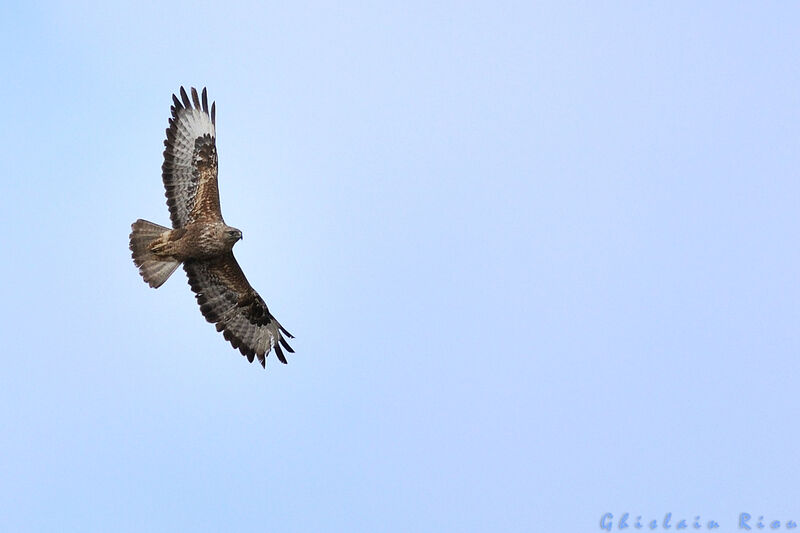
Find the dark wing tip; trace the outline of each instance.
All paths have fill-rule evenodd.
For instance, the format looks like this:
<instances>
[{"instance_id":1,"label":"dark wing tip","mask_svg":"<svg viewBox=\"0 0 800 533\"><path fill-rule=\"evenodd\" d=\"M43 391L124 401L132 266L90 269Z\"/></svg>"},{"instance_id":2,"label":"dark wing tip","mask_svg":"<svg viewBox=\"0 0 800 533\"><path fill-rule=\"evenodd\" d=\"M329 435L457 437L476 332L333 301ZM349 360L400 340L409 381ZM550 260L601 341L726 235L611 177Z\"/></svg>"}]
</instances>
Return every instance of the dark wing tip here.
<instances>
[{"instance_id":1,"label":"dark wing tip","mask_svg":"<svg viewBox=\"0 0 800 533\"><path fill-rule=\"evenodd\" d=\"M280 344L276 343L274 346L276 354L280 362L287 365L287 361L282 351Z\"/></svg>"},{"instance_id":2,"label":"dark wing tip","mask_svg":"<svg viewBox=\"0 0 800 533\"><path fill-rule=\"evenodd\" d=\"M281 336L279 339L279 343L289 352L291 353L295 353L294 351L285 339Z\"/></svg>"},{"instance_id":3,"label":"dark wing tip","mask_svg":"<svg viewBox=\"0 0 800 533\"><path fill-rule=\"evenodd\" d=\"M289 332L279 323L278 322L278 326L281 332L283 332L286 336L290 338L294 338L294 336Z\"/></svg>"},{"instance_id":4,"label":"dark wing tip","mask_svg":"<svg viewBox=\"0 0 800 533\"><path fill-rule=\"evenodd\" d=\"M183 86L181 86L180 91L181 98L186 109L191 109L192 106L188 96Z\"/></svg>"},{"instance_id":5,"label":"dark wing tip","mask_svg":"<svg viewBox=\"0 0 800 533\"><path fill-rule=\"evenodd\" d=\"M183 108L183 106L174 93L172 96L174 106L173 115L175 115L177 110L179 110Z\"/></svg>"},{"instance_id":6,"label":"dark wing tip","mask_svg":"<svg viewBox=\"0 0 800 533\"><path fill-rule=\"evenodd\" d=\"M205 86L202 90L202 108L204 112L209 113L209 110L207 98L207 92Z\"/></svg>"},{"instance_id":7,"label":"dark wing tip","mask_svg":"<svg viewBox=\"0 0 800 533\"><path fill-rule=\"evenodd\" d=\"M199 97L196 88L192 87L191 92L192 100L196 109L201 109L201 105Z\"/></svg>"},{"instance_id":8,"label":"dark wing tip","mask_svg":"<svg viewBox=\"0 0 800 533\"><path fill-rule=\"evenodd\" d=\"M212 102L211 111L211 115L210 113L212 124L215 125L215 102Z\"/></svg>"}]
</instances>

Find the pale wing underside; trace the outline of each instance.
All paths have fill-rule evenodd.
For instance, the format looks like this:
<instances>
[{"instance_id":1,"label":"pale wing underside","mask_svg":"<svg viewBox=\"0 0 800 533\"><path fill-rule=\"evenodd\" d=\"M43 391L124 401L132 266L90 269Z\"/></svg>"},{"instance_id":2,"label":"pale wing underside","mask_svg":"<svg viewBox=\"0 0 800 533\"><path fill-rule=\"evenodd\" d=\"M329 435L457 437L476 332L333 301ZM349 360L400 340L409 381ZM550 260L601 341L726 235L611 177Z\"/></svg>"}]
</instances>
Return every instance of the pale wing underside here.
<instances>
[{"instance_id":1,"label":"pale wing underside","mask_svg":"<svg viewBox=\"0 0 800 533\"><path fill-rule=\"evenodd\" d=\"M164 160L162 167L162 175L173 228L182 227L201 217L208 220L221 219L217 178L217 155L215 143L215 102L209 109L206 90L202 89L202 102L195 88L191 89L191 100L182 86L180 87L181 101L173 94L172 114L166 133Z\"/></svg>"}]
</instances>

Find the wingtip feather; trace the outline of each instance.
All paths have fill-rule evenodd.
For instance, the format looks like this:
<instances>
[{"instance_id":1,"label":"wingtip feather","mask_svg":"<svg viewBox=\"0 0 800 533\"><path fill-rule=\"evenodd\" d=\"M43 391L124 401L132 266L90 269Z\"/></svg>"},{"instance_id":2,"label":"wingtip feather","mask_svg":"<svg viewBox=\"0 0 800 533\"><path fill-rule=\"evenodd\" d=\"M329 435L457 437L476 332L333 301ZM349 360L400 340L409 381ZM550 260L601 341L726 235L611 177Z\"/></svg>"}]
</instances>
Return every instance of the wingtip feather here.
<instances>
[{"instance_id":1,"label":"wingtip feather","mask_svg":"<svg viewBox=\"0 0 800 533\"><path fill-rule=\"evenodd\" d=\"M191 103L186 92L184 87L182 85L180 88L180 94L183 104L186 109L190 109L191 107Z\"/></svg>"},{"instance_id":2,"label":"wingtip feather","mask_svg":"<svg viewBox=\"0 0 800 533\"><path fill-rule=\"evenodd\" d=\"M197 90L194 86L193 88L192 86L191 91L192 100L194 104L194 108L199 109L201 109L201 105L198 94Z\"/></svg>"},{"instance_id":3,"label":"wingtip feather","mask_svg":"<svg viewBox=\"0 0 800 533\"><path fill-rule=\"evenodd\" d=\"M288 364L286 358L281 349L280 344L275 344L274 347L277 356L280 362L284 364Z\"/></svg>"},{"instance_id":4,"label":"wingtip feather","mask_svg":"<svg viewBox=\"0 0 800 533\"><path fill-rule=\"evenodd\" d=\"M285 339L281 336L279 339L280 344L290 353L295 353L294 351Z\"/></svg>"},{"instance_id":5,"label":"wingtip feather","mask_svg":"<svg viewBox=\"0 0 800 533\"><path fill-rule=\"evenodd\" d=\"M286 336L290 338L294 338L294 336L289 332L279 323L278 322L278 326L281 332L285 334Z\"/></svg>"}]
</instances>

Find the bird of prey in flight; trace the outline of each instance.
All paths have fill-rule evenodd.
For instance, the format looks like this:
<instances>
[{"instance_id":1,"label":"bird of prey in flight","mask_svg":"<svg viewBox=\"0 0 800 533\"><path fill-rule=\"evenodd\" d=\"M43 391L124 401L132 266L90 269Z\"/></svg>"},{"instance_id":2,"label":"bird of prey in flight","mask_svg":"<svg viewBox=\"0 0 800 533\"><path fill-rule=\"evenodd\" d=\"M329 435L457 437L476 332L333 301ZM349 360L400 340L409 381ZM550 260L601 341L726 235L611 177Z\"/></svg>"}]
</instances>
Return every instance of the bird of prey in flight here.
<instances>
[{"instance_id":1,"label":"bird of prey in flight","mask_svg":"<svg viewBox=\"0 0 800 533\"><path fill-rule=\"evenodd\" d=\"M215 142L215 102L209 109L206 88L199 97L196 88L191 88L191 98L181 86L180 99L173 94L173 103L166 135L162 175L173 229L140 219L133 223L130 244L133 260L145 282L154 288L159 288L182 263L203 315L236 348L252 363L255 357L265 368L265 359L273 348L281 363L287 363L283 350L294 352L285 339L293 337L272 315L264 301L249 283L232 252L233 245L242 238L242 232L226 224L221 214L218 184L217 152Z\"/></svg>"}]
</instances>

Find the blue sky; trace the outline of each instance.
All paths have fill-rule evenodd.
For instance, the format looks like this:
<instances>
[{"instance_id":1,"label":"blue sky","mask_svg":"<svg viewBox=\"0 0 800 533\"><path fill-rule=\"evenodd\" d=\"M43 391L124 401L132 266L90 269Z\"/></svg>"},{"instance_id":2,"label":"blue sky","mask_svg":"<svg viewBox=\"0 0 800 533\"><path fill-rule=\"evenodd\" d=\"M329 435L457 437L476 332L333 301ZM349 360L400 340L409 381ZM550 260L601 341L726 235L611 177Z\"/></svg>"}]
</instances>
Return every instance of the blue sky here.
<instances>
[{"instance_id":1,"label":"blue sky","mask_svg":"<svg viewBox=\"0 0 800 533\"><path fill-rule=\"evenodd\" d=\"M734 532L739 513L800 522L798 438L800 161L800 7L780 2L324 3L10 3L0 6L3 117L0 121L2 274L6 304L0 312L4 369L0 374L0 526L3 531L598 531L603 513L713 520ZM250 365L202 318L181 270L156 292L142 283L129 257L129 224L139 217L168 224L159 167L172 94L182 85L206 86L216 103L221 197L224 218L246 234L234 251L249 279L296 340L289 364Z\"/></svg>"}]
</instances>

